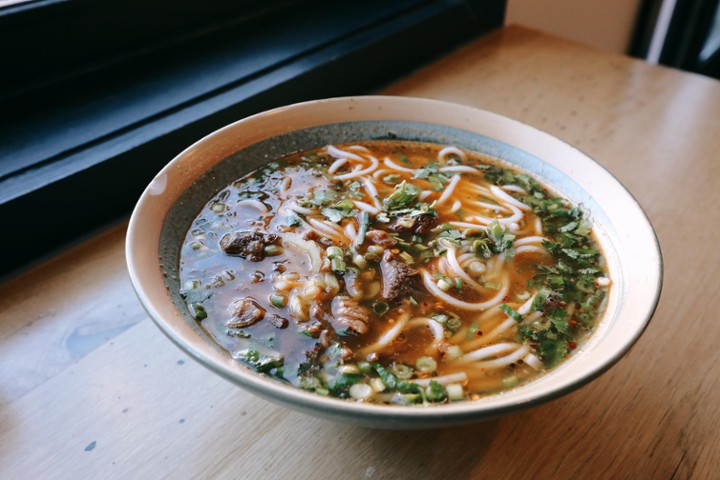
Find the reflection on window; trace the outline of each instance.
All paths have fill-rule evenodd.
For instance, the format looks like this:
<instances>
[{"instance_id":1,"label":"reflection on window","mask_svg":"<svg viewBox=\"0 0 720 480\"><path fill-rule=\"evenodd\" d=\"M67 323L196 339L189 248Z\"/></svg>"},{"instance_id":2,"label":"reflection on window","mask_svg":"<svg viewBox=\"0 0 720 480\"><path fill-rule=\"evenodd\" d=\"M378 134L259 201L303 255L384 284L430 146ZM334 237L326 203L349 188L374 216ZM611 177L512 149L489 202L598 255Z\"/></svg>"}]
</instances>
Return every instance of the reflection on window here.
<instances>
[{"instance_id":1,"label":"reflection on window","mask_svg":"<svg viewBox=\"0 0 720 480\"><path fill-rule=\"evenodd\" d=\"M28 3L34 0L0 0L0 8L6 7L23 3Z\"/></svg>"},{"instance_id":2,"label":"reflection on window","mask_svg":"<svg viewBox=\"0 0 720 480\"><path fill-rule=\"evenodd\" d=\"M720 50L720 4L719 2L716 8L713 22L709 32L699 56L700 62L707 62L713 54Z\"/></svg>"}]
</instances>

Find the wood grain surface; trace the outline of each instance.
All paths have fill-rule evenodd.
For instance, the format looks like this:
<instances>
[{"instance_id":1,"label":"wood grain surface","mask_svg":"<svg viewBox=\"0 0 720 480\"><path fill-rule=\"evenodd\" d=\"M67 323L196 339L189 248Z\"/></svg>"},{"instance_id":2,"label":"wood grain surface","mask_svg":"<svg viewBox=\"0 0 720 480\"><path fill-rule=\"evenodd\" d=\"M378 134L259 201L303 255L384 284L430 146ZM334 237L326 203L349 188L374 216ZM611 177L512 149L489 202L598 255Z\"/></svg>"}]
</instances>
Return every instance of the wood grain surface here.
<instances>
[{"instance_id":1,"label":"wood grain surface","mask_svg":"<svg viewBox=\"0 0 720 480\"><path fill-rule=\"evenodd\" d=\"M600 379L561 399L500 419L463 427L413 432L370 430L328 422L283 409L240 390L191 361L152 325L135 297L126 272L123 252L125 223L117 226L1 285L0 308L0 479L196 478L283 479L643 479L720 478L720 282L715 275L720 267L720 216L714 208L720 201L720 82L594 50L513 26L470 44L379 92L441 99L487 109L532 124L582 149L620 179L645 209L658 234L665 263L665 282L660 304L648 329L628 355Z\"/></svg>"}]
</instances>

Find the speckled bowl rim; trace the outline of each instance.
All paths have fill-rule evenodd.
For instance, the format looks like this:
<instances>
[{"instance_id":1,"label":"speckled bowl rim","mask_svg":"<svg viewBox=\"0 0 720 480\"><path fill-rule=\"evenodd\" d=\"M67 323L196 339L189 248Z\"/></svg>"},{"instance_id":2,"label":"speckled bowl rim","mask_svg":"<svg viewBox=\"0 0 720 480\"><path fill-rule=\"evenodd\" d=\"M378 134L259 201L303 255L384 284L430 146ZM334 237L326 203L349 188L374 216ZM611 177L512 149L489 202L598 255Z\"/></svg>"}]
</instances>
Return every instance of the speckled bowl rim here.
<instances>
[{"instance_id":1,"label":"speckled bowl rim","mask_svg":"<svg viewBox=\"0 0 720 480\"><path fill-rule=\"evenodd\" d=\"M188 147L160 171L141 196L132 215L127 234L126 255L130 277L138 297L151 318L171 340L193 358L224 378L276 403L324 418L378 428L422 428L448 426L490 418L556 398L575 389L600 375L621 358L638 339L650 321L659 300L662 284L662 259L659 244L649 220L636 200L609 172L579 150L540 130L494 113L443 101L406 97L365 96L319 100L282 107L245 118L216 131ZM251 371L222 352L179 312L168 291L161 267L160 248L164 219L189 186L209 169L247 147L279 135L330 124L377 121L419 123L444 129L456 129L492 139L540 162L523 168L573 200L585 200L596 219L596 232L608 258L610 271L614 281L606 311L595 333L585 345L560 367L537 380L512 390L477 400L425 407L384 406L329 398L300 390Z\"/></svg>"}]
</instances>

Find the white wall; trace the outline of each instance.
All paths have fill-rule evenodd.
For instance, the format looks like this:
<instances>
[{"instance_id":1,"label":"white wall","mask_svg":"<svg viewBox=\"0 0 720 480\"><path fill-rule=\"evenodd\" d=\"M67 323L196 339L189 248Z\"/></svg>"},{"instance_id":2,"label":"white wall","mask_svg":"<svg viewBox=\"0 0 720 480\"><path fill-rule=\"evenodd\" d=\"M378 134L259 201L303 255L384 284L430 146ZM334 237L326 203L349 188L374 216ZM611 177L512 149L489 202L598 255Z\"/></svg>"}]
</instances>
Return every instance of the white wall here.
<instances>
[{"instance_id":1,"label":"white wall","mask_svg":"<svg viewBox=\"0 0 720 480\"><path fill-rule=\"evenodd\" d=\"M602 49L622 53L626 52L630 42L636 15L642 0L508 0L506 24L519 24Z\"/></svg>"}]
</instances>

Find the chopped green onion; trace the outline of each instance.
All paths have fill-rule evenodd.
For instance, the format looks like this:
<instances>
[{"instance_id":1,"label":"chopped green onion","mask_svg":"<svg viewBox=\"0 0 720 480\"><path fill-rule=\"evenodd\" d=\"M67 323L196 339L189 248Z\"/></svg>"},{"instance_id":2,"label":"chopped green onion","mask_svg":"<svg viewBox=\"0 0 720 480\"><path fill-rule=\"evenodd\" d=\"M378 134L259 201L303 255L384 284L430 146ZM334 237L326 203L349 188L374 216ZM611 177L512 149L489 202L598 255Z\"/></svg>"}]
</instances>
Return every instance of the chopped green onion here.
<instances>
[{"instance_id":1,"label":"chopped green onion","mask_svg":"<svg viewBox=\"0 0 720 480\"><path fill-rule=\"evenodd\" d=\"M509 317L514 319L517 323L522 321L522 315L516 311L514 310L506 304L501 304L503 305L500 305L499 309Z\"/></svg>"},{"instance_id":2,"label":"chopped green onion","mask_svg":"<svg viewBox=\"0 0 720 480\"><path fill-rule=\"evenodd\" d=\"M401 380L407 380L411 378L413 374L413 369L405 364L399 363L394 363L391 368L396 377Z\"/></svg>"},{"instance_id":3,"label":"chopped green onion","mask_svg":"<svg viewBox=\"0 0 720 480\"><path fill-rule=\"evenodd\" d=\"M398 174L390 174L383 177L383 182L394 185L395 184L399 183L402 177Z\"/></svg>"},{"instance_id":4,"label":"chopped green onion","mask_svg":"<svg viewBox=\"0 0 720 480\"><path fill-rule=\"evenodd\" d=\"M206 318L207 318L207 313L205 309L202 305L196 304L190 304L193 316L196 320L202 320Z\"/></svg>"},{"instance_id":5,"label":"chopped green onion","mask_svg":"<svg viewBox=\"0 0 720 480\"><path fill-rule=\"evenodd\" d=\"M372 369L372 367L370 363L365 361L362 361L358 363L358 368L360 373L363 374L368 374Z\"/></svg>"},{"instance_id":6,"label":"chopped green onion","mask_svg":"<svg viewBox=\"0 0 720 480\"><path fill-rule=\"evenodd\" d=\"M437 363L432 357L424 356L423 357L419 357L416 361L415 365L416 369L422 372L429 373L433 372L437 370Z\"/></svg>"},{"instance_id":7,"label":"chopped green onion","mask_svg":"<svg viewBox=\"0 0 720 480\"><path fill-rule=\"evenodd\" d=\"M488 243L488 239L478 239L473 241L472 248L476 256L480 258L490 258L493 254L493 253Z\"/></svg>"},{"instance_id":8,"label":"chopped green onion","mask_svg":"<svg viewBox=\"0 0 720 480\"><path fill-rule=\"evenodd\" d=\"M473 322L470 326L466 334L466 338L469 339L473 338L475 335L479 330L479 325L477 322Z\"/></svg>"},{"instance_id":9,"label":"chopped green onion","mask_svg":"<svg viewBox=\"0 0 720 480\"><path fill-rule=\"evenodd\" d=\"M189 246L194 250L199 250L203 245L199 242L195 241L189 244Z\"/></svg>"},{"instance_id":10,"label":"chopped green onion","mask_svg":"<svg viewBox=\"0 0 720 480\"><path fill-rule=\"evenodd\" d=\"M389 371L381 365L376 363L374 364L374 368L385 385L390 389L394 389L397 383L397 378Z\"/></svg>"},{"instance_id":11,"label":"chopped green onion","mask_svg":"<svg viewBox=\"0 0 720 480\"><path fill-rule=\"evenodd\" d=\"M381 316L388 312L390 307L389 306L386 302L378 301L372 305L373 310L377 315Z\"/></svg>"},{"instance_id":12,"label":"chopped green onion","mask_svg":"<svg viewBox=\"0 0 720 480\"><path fill-rule=\"evenodd\" d=\"M370 385L363 383L354 383L349 389L350 396L354 399L359 400L368 400L375 393L373 389Z\"/></svg>"},{"instance_id":13,"label":"chopped green onion","mask_svg":"<svg viewBox=\"0 0 720 480\"><path fill-rule=\"evenodd\" d=\"M479 261L472 261L468 267L469 268L467 269L476 274L478 274L482 273L486 271L486 265Z\"/></svg>"},{"instance_id":14,"label":"chopped green onion","mask_svg":"<svg viewBox=\"0 0 720 480\"><path fill-rule=\"evenodd\" d=\"M362 211L359 216L359 228L357 238L357 245L359 246L364 243L366 234L370 224L369 213L365 211Z\"/></svg>"},{"instance_id":15,"label":"chopped green onion","mask_svg":"<svg viewBox=\"0 0 720 480\"><path fill-rule=\"evenodd\" d=\"M383 392L386 388L385 384L383 382L380 378L376 377L370 380L370 385L376 393L377 392Z\"/></svg>"},{"instance_id":16,"label":"chopped green onion","mask_svg":"<svg viewBox=\"0 0 720 480\"><path fill-rule=\"evenodd\" d=\"M462 324L460 318L456 317L450 317L445 324L445 325L451 332L455 332L461 328Z\"/></svg>"},{"instance_id":17,"label":"chopped green onion","mask_svg":"<svg viewBox=\"0 0 720 480\"><path fill-rule=\"evenodd\" d=\"M511 388L518 385L519 383L519 378L516 376L509 376L511 377L507 377L502 380L503 386L503 387L507 388Z\"/></svg>"},{"instance_id":18,"label":"chopped green onion","mask_svg":"<svg viewBox=\"0 0 720 480\"><path fill-rule=\"evenodd\" d=\"M359 254L355 254L353 257L353 263L359 268L363 270L367 268L368 264L366 260L363 256Z\"/></svg>"},{"instance_id":19,"label":"chopped green onion","mask_svg":"<svg viewBox=\"0 0 720 480\"><path fill-rule=\"evenodd\" d=\"M444 388L436 380L432 380L429 385L425 390L425 394L428 400L433 402L438 401L445 399L447 395Z\"/></svg>"},{"instance_id":20,"label":"chopped green onion","mask_svg":"<svg viewBox=\"0 0 720 480\"><path fill-rule=\"evenodd\" d=\"M226 331L226 334L229 336L241 338L251 338L251 334L247 332L246 333L243 329L235 328L231 328Z\"/></svg>"},{"instance_id":21,"label":"chopped green onion","mask_svg":"<svg viewBox=\"0 0 720 480\"><path fill-rule=\"evenodd\" d=\"M406 252L402 252L398 255L406 261L404 262L411 265L414 264L414 260L412 256L408 253Z\"/></svg>"},{"instance_id":22,"label":"chopped green onion","mask_svg":"<svg viewBox=\"0 0 720 480\"><path fill-rule=\"evenodd\" d=\"M452 345L446 349L445 353L445 357L449 360L460 358L462 355L463 357L463 352L461 348L457 345Z\"/></svg>"},{"instance_id":23,"label":"chopped green onion","mask_svg":"<svg viewBox=\"0 0 720 480\"><path fill-rule=\"evenodd\" d=\"M274 294L270 296L270 300L271 304L278 308L283 308L287 305L287 300L285 296L277 294Z\"/></svg>"},{"instance_id":24,"label":"chopped green onion","mask_svg":"<svg viewBox=\"0 0 720 480\"><path fill-rule=\"evenodd\" d=\"M281 248L276 245L269 245L264 248L265 255L270 256L274 256L278 255L282 252Z\"/></svg>"},{"instance_id":25,"label":"chopped green onion","mask_svg":"<svg viewBox=\"0 0 720 480\"><path fill-rule=\"evenodd\" d=\"M449 400L453 401L464 400L464 393L462 385L456 383L454 384L450 384L446 386L446 389Z\"/></svg>"},{"instance_id":26,"label":"chopped green onion","mask_svg":"<svg viewBox=\"0 0 720 480\"><path fill-rule=\"evenodd\" d=\"M333 257L331 260L331 270L336 273L343 274L347 271L347 266L343 260L341 258Z\"/></svg>"},{"instance_id":27,"label":"chopped green onion","mask_svg":"<svg viewBox=\"0 0 720 480\"><path fill-rule=\"evenodd\" d=\"M441 290L446 292L450 290L450 289L454 287L444 279L440 279L439 281L438 279L437 285Z\"/></svg>"},{"instance_id":28,"label":"chopped green onion","mask_svg":"<svg viewBox=\"0 0 720 480\"><path fill-rule=\"evenodd\" d=\"M355 365L351 364L347 365L340 365L338 368L338 373L342 375L359 375L360 373L360 369Z\"/></svg>"}]
</instances>

